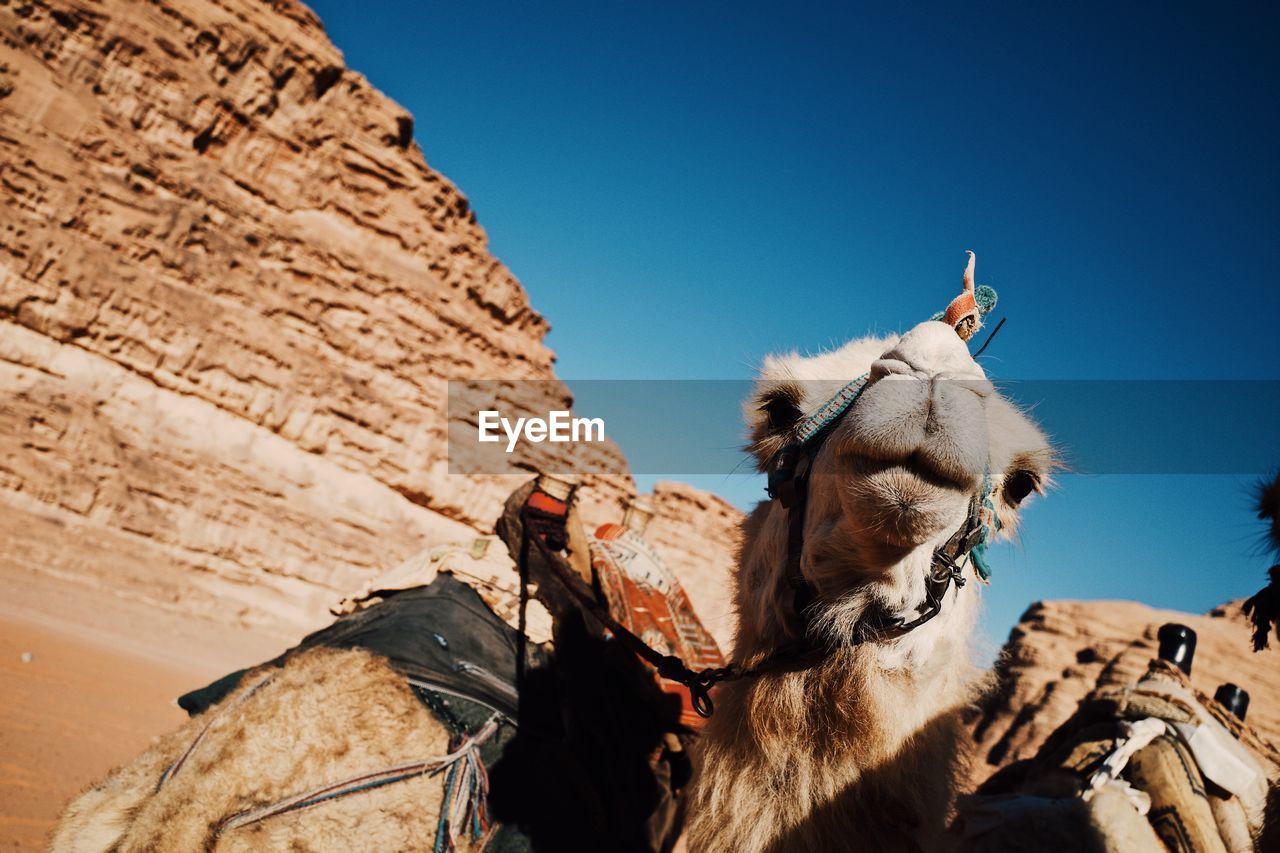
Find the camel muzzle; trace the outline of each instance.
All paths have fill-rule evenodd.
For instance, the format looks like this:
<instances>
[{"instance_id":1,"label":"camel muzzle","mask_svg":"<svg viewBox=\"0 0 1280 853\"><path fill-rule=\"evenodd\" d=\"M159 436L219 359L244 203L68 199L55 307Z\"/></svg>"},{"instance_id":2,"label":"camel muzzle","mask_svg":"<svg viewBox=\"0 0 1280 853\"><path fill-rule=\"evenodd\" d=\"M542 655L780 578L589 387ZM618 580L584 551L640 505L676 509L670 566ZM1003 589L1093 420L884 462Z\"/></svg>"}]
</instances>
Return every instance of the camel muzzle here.
<instances>
[{"instance_id":1,"label":"camel muzzle","mask_svg":"<svg viewBox=\"0 0 1280 853\"><path fill-rule=\"evenodd\" d=\"M989 436L987 426L986 401L990 394L990 383L939 377L919 378L895 374L893 378L869 381L857 406L850 408L833 446L839 455L869 459L888 464L901 464L908 468L919 467L924 476L944 481L958 489L973 491L979 487L988 462Z\"/></svg>"},{"instance_id":2,"label":"camel muzzle","mask_svg":"<svg viewBox=\"0 0 1280 853\"><path fill-rule=\"evenodd\" d=\"M847 450L890 461L907 460L925 461L931 473L973 491L964 521L945 543L934 550L926 578L924 599L905 615L876 611L860 622L848 641L852 645L898 638L933 619L941 610L945 594L952 584L963 587L963 569L972 561L977 576L985 581L990 575L984 559L985 544L996 525L992 485L988 464L985 401L994 391L966 345L996 300L992 290L983 311L976 307L954 320L946 311L912 329L874 363L869 372L847 384L793 429L793 441L776 455L768 473L767 493L788 512L786 576L794 597L794 612L807 630L818 593L802 572L805 514L813 465L823 446L843 421L849 419ZM971 252L962 297L973 295L973 257ZM858 405L864 400L875 401L875 405Z\"/></svg>"}]
</instances>

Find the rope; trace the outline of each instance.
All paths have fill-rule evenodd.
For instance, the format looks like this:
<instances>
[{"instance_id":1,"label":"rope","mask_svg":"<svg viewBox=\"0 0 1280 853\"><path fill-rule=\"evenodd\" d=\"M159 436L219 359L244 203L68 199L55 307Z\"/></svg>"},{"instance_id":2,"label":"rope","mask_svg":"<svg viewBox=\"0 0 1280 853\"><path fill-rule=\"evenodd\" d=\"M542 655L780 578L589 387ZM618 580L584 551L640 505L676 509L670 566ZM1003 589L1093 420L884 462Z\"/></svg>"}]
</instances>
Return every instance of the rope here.
<instances>
[{"instance_id":1,"label":"rope","mask_svg":"<svg viewBox=\"0 0 1280 853\"><path fill-rule=\"evenodd\" d=\"M246 701L273 680L274 674L265 677L232 701L209 714L209 719L196 737L178 759L166 769L157 782L155 792L158 792L178 772L212 728L216 722L224 718L226 714Z\"/></svg>"},{"instance_id":2,"label":"rope","mask_svg":"<svg viewBox=\"0 0 1280 853\"><path fill-rule=\"evenodd\" d=\"M487 801L489 790L489 778L476 749L467 751L461 758L450 766L446 777L444 798L441 805L440 817L434 847L434 853L448 853L456 849L457 842L465 833L469 833L474 841L485 837L490 829Z\"/></svg>"},{"instance_id":3,"label":"rope","mask_svg":"<svg viewBox=\"0 0 1280 853\"><path fill-rule=\"evenodd\" d=\"M1091 777L1081 796L1087 802L1104 786L1117 782L1122 783L1127 797L1141 815L1147 815L1151 806L1150 797L1144 792L1133 788L1120 778L1121 773L1135 754L1169 729L1165 721L1156 717L1149 717L1136 721L1121 721L1121 733L1117 738L1112 752L1107 755L1099 768Z\"/></svg>"},{"instance_id":4,"label":"rope","mask_svg":"<svg viewBox=\"0 0 1280 853\"><path fill-rule=\"evenodd\" d=\"M425 774L438 772L465 759L475 764L484 781L483 793L487 794L487 776L478 755L478 749L496 733L500 726L501 716L495 713L472 737L463 736L451 752L443 756L435 756L364 773L308 790L277 802L231 815L219 824L214 837L279 815L297 811L352 794L381 787ZM442 808L442 822L448 814L444 806L448 801L448 794Z\"/></svg>"}]
</instances>

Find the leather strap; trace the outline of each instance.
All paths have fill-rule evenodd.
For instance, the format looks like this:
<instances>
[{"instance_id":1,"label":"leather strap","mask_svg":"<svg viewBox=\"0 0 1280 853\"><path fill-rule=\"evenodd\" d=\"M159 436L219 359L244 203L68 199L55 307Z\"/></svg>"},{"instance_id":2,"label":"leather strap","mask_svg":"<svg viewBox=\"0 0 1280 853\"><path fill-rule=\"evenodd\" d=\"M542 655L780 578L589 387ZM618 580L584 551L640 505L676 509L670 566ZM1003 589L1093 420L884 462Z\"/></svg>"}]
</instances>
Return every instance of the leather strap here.
<instances>
[{"instance_id":1,"label":"leather strap","mask_svg":"<svg viewBox=\"0 0 1280 853\"><path fill-rule=\"evenodd\" d=\"M768 494L779 502L789 512L785 575L793 594L793 607L807 634L811 607L817 599L817 591L802 572L804 532L810 475L813 463L829 435L848 409L805 444L786 446L778 455L769 473ZM897 638L928 622L940 612L946 593L953 582L961 589L964 585L962 561L982 539L983 527L980 515L983 495L973 495L966 519L947 541L934 551L926 581L925 599L916 607L917 617L910 620L882 611L874 611L858 625L848 641L854 645Z\"/></svg>"},{"instance_id":2,"label":"leather strap","mask_svg":"<svg viewBox=\"0 0 1280 853\"><path fill-rule=\"evenodd\" d=\"M693 671L679 658L655 650L614 618L607 608L601 605L594 592L573 569L558 551L568 539L563 533L565 517L539 510L531 499L521 513L522 533L520 553L522 586L528 586L530 561L535 550L541 563L550 569L550 575L576 602L583 612L589 614L621 643L648 663L664 678L683 685L689 691L693 708L701 717L710 717L715 708L709 690L718 682L734 676L732 667L719 667Z\"/></svg>"},{"instance_id":3,"label":"leather strap","mask_svg":"<svg viewBox=\"0 0 1280 853\"><path fill-rule=\"evenodd\" d=\"M809 611L818 593L802 572L805 515L812 464L828 436L847 412L847 408L803 445L791 445L780 451L769 473L768 494L789 511L786 577L793 592L793 605L806 630L803 640L781 648L757 666L746 670L736 665L693 671L679 658L656 651L619 622L598 601L593 591L558 552L568 542L565 526L567 506L538 505L543 496L536 490L521 513L522 533L519 555L523 599L527 595L532 547L553 577L580 607L630 649L656 669L661 676L688 688L694 710L705 718L715 711L710 691L718 682L759 675L768 670L810 667L821 660L828 652L808 637ZM965 586L960 562L982 538L983 528L980 515L983 495L974 495L966 521L932 556L924 600L915 608L919 615L911 621L879 611L861 621L848 641L854 645L897 638L928 622L939 613L952 582L959 588Z\"/></svg>"}]
</instances>

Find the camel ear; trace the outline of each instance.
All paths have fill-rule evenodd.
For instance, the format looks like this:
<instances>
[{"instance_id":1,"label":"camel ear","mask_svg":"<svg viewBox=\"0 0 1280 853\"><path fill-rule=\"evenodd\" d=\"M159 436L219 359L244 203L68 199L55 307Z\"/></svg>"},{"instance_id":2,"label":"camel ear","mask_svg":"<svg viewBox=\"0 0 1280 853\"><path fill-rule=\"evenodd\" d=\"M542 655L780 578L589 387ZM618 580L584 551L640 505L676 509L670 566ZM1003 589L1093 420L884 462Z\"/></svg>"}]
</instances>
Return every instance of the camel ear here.
<instances>
[{"instance_id":1,"label":"camel ear","mask_svg":"<svg viewBox=\"0 0 1280 853\"><path fill-rule=\"evenodd\" d=\"M756 458L760 470L766 470L772 457L787 444L794 427L803 416L802 402L804 389L794 380L766 380L758 383L746 406L746 417L751 443L748 449Z\"/></svg>"}]
</instances>

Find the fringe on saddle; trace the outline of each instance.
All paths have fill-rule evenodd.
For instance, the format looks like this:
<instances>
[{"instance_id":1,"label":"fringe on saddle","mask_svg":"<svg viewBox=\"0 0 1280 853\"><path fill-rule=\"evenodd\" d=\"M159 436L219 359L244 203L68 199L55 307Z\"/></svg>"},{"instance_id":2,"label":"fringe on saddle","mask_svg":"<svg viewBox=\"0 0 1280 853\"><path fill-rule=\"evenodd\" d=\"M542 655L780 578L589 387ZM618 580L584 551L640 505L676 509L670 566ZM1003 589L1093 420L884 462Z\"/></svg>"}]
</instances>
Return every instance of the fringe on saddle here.
<instances>
[{"instance_id":1,"label":"fringe on saddle","mask_svg":"<svg viewBox=\"0 0 1280 853\"><path fill-rule=\"evenodd\" d=\"M453 850L466 837L483 848L501 828L508 840L507 849L525 847L515 829L498 827L489 819L489 779L486 765L497 760L515 732L518 700L515 684L514 631L493 613L474 589L445 573L425 585L402 590L372 606L348 614L270 662L281 667L293 655L313 647L362 648L380 655L403 676L418 697L453 734L449 750L445 755L413 756L389 766L368 769L345 778L329 780L275 802L246 809L227 818L216 830L221 833L426 774L441 776L445 794L434 844L436 853ZM212 708L203 727L182 755L162 774L157 790L176 775L212 729L234 708L273 687L274 673L265 676L230 702L221 701L238 687L247 671L241 670L180 698L179 703L193 715ZM545 654L541 648L534 648L535 659Z\"/></svg>"}]
</instances>

